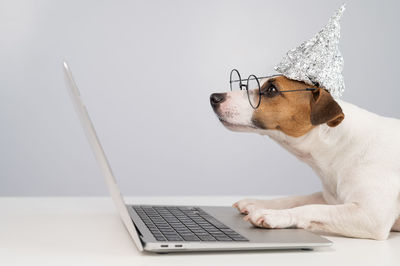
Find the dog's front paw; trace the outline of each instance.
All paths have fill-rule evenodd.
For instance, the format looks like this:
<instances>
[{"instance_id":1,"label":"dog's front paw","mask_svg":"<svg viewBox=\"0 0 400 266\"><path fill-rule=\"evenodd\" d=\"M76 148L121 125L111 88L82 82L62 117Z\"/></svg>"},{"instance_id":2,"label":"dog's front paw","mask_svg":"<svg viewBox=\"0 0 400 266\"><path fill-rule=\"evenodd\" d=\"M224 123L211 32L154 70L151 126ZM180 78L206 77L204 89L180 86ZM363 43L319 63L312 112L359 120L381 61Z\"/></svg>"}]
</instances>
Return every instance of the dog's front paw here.
<instances>
[{"instance_id":1,"label":"dog's front paw","mask_svg":"<svg viewBox=\"0 0 400 266\"><path fill-rule=\"evenodd\" d=\"M259 227L270 228L286 228L294 226L294 223L291 215L289 211L285 210L281 210L259 209L253 209L248 215L244 217L244 220L249 221L255 226Z\"/></svg>"},{"instance_id":2,"label":"dog's front paw","mask_svg":"<svg viewBox=\"0 0 400 266\"><path fill-rule=\"evenodd\" d=\"M259 208L261 204L261 200L247 198L242 200L241 200L234 203L232 206L236 208L242 213L247 214L255 209Z\"/></svg>"}]
</instances>

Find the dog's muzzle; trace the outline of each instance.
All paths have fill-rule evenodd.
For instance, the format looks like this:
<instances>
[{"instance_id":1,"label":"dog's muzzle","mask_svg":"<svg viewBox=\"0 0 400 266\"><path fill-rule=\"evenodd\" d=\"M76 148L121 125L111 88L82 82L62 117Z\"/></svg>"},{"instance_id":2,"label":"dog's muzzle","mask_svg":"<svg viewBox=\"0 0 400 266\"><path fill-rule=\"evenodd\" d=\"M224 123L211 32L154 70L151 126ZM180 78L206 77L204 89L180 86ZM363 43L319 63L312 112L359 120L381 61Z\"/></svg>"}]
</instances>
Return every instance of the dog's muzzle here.
<instances>
[{"instance_id":1,"label":"dog's muzzle","mask_svg":"<svg viewBox=\"0 0 400 266\"><path fill-rule=\"evenodd\" d=\"M211 93L210 100L211 105L214 109L217 108L224 100L225 102L226 97L226 93L213 93L212 95Z\"/></svg>"}]
</instances>

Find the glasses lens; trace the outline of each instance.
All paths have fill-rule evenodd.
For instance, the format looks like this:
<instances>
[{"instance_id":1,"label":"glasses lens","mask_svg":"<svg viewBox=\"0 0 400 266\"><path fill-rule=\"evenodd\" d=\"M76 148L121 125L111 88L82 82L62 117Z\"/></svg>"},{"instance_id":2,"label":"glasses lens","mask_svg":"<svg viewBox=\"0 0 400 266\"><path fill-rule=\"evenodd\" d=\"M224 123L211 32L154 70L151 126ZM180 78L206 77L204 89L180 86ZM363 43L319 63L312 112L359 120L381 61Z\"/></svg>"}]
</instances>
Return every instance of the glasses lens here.
<instances>
[{"instance_id":1,"label":"glasses lens","mask_svg":"<svg viewBox=\"0 0 400 266\"><path fill-rule=\"evenodd\" d=\"M241 83L242 85L241 77L239 73L236 69L233 69L230 74L230 87L231 91L236 90L241 90Z\"/></svg>"},{"instance_id":2,"label":"glasses lens","mask_svg":"<svg viewBox=\"0 0 400 266\"><path fill-rule=\"evenodd\" d=\"M247 81L248 87L247 93L248 97L250 103L253 108L257 108L259 105L261 100L260 95L260 84L256 76L252 75L250 75Z\"/></svg>"}]
</instances>

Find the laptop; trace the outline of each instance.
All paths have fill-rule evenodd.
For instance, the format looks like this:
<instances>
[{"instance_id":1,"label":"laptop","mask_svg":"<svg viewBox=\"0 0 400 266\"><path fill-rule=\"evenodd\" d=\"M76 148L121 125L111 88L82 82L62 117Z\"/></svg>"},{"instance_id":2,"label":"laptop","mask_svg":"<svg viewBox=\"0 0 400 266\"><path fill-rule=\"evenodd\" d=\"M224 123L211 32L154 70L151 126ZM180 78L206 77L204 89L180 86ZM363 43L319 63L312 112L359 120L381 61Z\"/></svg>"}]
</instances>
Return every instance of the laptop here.
<instances>
[{"instance_id":1,"label":"laptop","mask_svg":"<svg viewBox=\"0 0 400 266\"><path fill-rule=\"evenodd\" d=\"M138 250L159 253L205 251L263 250L276 249L312 249L316 247L330 246L332 242L322 237L302 229L268 229L258 228L241 218L244 216L231 206L193 206L181 205L177 206L165 205L127 205L124 200L100 142L85 106L82 101L79 91L68 65L64 61L63 66L67 85L70 96L84 131L103 174L112 198L117 208L122 221L136 246Z\"/></svg>"}]
</instances>

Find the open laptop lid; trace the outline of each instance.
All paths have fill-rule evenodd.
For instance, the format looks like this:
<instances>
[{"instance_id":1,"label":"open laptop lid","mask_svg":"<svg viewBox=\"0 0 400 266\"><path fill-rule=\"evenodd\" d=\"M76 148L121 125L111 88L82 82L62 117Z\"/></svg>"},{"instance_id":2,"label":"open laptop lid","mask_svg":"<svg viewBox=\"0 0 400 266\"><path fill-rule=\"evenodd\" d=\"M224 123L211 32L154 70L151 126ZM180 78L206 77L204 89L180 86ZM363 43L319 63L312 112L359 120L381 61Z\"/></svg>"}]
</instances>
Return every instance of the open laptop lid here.
<instances>
[{"instance_id":1,"label":"open laptop lid","mask_svg":"<svg viewBox=\"0 0 400 266\"><path fill-rule=\"evenodd\" d=\"M131 219L126 206L115 179L111 168L108 162L89 116L86 108L81 99L79 90L74 80L71 72L66 62L64 60L63 66L69 93L80 121L93 152L104 176L112 198L117 208L121 218L137 247L141 251L143 251L143 247L136 229Z\"/></svg>"}]
</instances>

